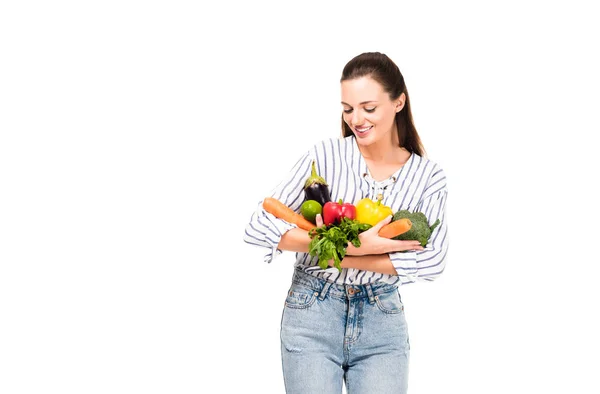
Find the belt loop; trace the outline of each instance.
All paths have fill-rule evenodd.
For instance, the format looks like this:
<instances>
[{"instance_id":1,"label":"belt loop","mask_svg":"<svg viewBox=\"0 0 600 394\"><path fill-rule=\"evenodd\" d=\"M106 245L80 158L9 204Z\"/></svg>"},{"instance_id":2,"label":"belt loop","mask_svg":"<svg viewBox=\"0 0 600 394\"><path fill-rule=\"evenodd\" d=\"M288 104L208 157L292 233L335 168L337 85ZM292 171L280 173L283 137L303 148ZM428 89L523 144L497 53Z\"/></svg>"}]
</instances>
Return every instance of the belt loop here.
<instances>
[{"instance_id":1,"label":"belt loop","mask_svg":"<svg viewBox=\"0 0 600 394\"><path fill-rule=\"evenodd\" d=\"M375 300L371 285L370 284L366 284L365 287L366 290L368 295L369 301L370 304L374 304Z\"/></svg>"},{"instance_id":2,"label":"belt loop","mask_svg":"<svg viewBox=\"0 0 600 394\"><path fill-rule=\"evenodd\" d=\"M325 282L325 284L322 289L319 295L319 299L322 301L323 301L331 285L331 283L329 282Z\"/></svg>"}]
</instances>

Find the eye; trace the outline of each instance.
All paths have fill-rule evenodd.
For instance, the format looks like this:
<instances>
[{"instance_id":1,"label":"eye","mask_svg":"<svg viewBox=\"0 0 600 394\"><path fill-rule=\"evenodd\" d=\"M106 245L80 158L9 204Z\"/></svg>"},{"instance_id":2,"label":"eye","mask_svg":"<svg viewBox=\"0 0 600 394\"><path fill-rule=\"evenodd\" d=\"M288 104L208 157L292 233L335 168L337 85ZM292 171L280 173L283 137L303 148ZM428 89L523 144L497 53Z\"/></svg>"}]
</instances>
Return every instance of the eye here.
<instances>
[{"instance_id":1,"label":"eye","mask_svg":"<svg viewBox=\"0 0 600 394\"><path fill-rule=\"evenodd\" d=\"M351 109L344 109L344 113L348 114L352 113L353 110Z\"/></svg>"},{"instance_id":2,"label":"eye","mask_svg":"<svg viewBox=\"0 0 600 394\"><path fill-rule=\"evenodd\" d=\"M376 107L371 107L373 108L364 108L366 112L371 113L373 113L376 109Z\"/></svg>"}]
</instances>

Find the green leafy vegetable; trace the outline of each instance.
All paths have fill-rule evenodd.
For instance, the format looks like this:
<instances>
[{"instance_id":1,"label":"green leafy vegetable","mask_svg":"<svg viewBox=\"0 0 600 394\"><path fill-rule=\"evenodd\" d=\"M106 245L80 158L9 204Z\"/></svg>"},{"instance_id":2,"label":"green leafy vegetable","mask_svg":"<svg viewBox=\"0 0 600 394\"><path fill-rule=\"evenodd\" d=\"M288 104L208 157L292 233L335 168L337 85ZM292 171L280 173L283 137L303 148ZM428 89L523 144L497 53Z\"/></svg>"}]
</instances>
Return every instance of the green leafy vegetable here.
<instances>
[{"instance_id":1,"label":"green leafy vegetable","mask_svg":"<svg viewBox=\"0 0 600 394\"><path fill-rule=\"evenodd\" d=\"M320 269L326 269L329 265L329 260L334 260L334 266L341 272L341 260L345 257L347 245L351 243L356 247L360 247L361 244L358 235L372 227L371 225L358 222L359 221L344 217L338 225L324 225L310 230L309 235L312 239L309 245L309 254L312 256L318 256Z\"/></svg>"}]
</instances>

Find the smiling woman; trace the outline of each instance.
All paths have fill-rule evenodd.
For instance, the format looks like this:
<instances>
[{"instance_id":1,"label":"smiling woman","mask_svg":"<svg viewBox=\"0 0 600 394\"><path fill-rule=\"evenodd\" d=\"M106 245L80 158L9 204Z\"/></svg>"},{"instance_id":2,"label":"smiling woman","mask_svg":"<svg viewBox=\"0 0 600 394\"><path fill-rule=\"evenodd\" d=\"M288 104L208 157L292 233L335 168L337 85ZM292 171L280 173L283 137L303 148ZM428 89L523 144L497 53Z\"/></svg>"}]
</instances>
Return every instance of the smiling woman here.
<instances>
[{"instance_id":1,"label":"smiling woman","mask_svg":"<svg viewBox=\"0 0 600 394\"><path fill-rule=\"evenodd\" d=\"M265 261L270 262L283 251L297 251L294 275L289 289L281 322L281 351L286 393L339 393L345 381L348 393L383 392L406 393L410 347L403 306L398 289L400 285L436 279L444 270L448 245L445 206L447 194L445 174L439 165L425 158L422 144L413 124L408 93L400 70L389 57L380 53L364 53L354 58L344 67L341 78L342 138L327 139L316 144L299 159L286 178L269 195L295 212L300 212L305 199L304 188L307 179L316 173L321 175L330 192L332 201L323 206L324 222L338 223L328 210L332 207L342 207L341 202L353 204L370 202L390 208L389 212L372 224L371 228L360 233L358 247L348 244L340 269L332 268L307 252L311 239L306 230L289 221L279 219L264 209L261 202L246 228L244 241L265 249ZM442 223L434 229L426 246L414 240L395 240L381 236L378 231L391 221L391 213L400 211L423 212L432 224L438 220ZM328 226L317 230L329 230Z\"/></svg>"},{"instance_id":2,"label":"smiling woman","mask_svg":"<svg viewBox=\"0 0 600 394\"><path fill-rule=\"evenodd\" d=\"M375 179L385 179L408 160L411 151L422 157L425 152L413 122L409 96L404 79L398 67L390 61L386 55L378 53L370 53L358 56L351 60L344 68L341 79L341 87L343 111L342 118L342 133L343 137L355 136L368 166L375 174ZM383 158L380 144L374 143L383 139L391 140L394 147L400 147L400 151L388 151L389 157ZM373 67L375 63L385 66L381 68ZM381 161L385 162L382 166L378 165Z\"/></svg>"},{"instance_id":3,"label":"smiling woman","mask_svg":"<svg viewBox=\"0 0 600 394\"><path fill-rule=\"evenodd\" d=\"M342 121L344 122L344 127L354 131L361 144L366 146L389 132L397 133L397 128L395 124L395 116L401 110L404 105L405 95L403 94L394 100L391 100L389 96L378 82L371 77L367 76L362 76L354 79L349 79L342 80L341 86L342 96L346 101L342 101L343 111ZM363 95L367 97L371 97L374 99L358 102ZM380 136L374 135L378 133L382 134ZM393 139L398 139L396 134Z\"/></svg>"}]
</instances>

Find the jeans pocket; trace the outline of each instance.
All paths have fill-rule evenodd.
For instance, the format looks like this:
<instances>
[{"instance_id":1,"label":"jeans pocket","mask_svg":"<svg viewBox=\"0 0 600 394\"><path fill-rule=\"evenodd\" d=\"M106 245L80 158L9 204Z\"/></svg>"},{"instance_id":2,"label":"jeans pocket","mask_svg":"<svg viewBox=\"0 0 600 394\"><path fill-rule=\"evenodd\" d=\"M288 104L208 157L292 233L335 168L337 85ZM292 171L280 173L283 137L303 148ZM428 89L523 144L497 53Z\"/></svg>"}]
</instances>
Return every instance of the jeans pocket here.
<instances>
[{"instance_id":1,"label":"jeans pocket","mask_svg":"<svg viewBox=\"0 0 600 394\"><path fill-rule=\"evenodd\" d=\"M312 289L297 285L292 285L288 292L285 302L285 306L289 308L300 309L307 308L314 304L319 294Z\"/></svg>"},{"instance_id":2,"label":"jeans pocket","mask_svg":"<svg viewBox=\"0 0 600 394\"><path fill-rule=\"evenodd\" d=\"M403 312L404 307L399 294L397 290L379 294L375 297L376 304L381 311L390 314L395 314Z\"/></svg>"}]
</instances>

